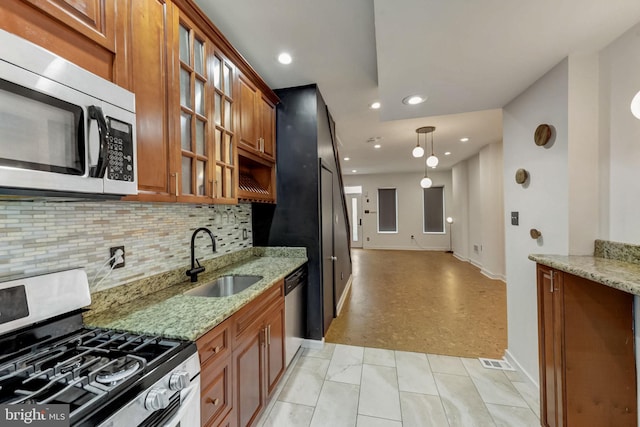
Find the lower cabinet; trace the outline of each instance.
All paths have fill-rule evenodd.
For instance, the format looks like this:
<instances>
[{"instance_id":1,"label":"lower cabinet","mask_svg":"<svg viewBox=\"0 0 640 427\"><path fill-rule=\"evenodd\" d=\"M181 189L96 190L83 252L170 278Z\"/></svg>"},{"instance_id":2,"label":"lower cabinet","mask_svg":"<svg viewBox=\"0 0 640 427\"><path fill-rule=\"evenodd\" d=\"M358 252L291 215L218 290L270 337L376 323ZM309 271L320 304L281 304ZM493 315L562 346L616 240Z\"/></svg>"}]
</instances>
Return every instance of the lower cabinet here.
<instances>
[{"instance_id":1,"label":"lower cabinet","mask_svg":"<svg viewBox=\"0 0 640 427\"><path fill-rule=\"evenodd\" d=\"M254 425L285 370L284 309L284 283L280 282L241 309L228 319L196 341L201 363L201 426L206 427L245 427Z\"/></svg>"},{"instance_id":2,"label":"lower cabinet","mask_svg":"<svg viewBox=\"0 0 640 427\"><path fill-rule=\"evenodd\" d=\"M633 324L633 295L568 273L555 270L547 266L537 265L537 278L539 342L541 425L547 427L613 426L618 427L637 425L636 375Z\"/></svg>"}]
</instances>

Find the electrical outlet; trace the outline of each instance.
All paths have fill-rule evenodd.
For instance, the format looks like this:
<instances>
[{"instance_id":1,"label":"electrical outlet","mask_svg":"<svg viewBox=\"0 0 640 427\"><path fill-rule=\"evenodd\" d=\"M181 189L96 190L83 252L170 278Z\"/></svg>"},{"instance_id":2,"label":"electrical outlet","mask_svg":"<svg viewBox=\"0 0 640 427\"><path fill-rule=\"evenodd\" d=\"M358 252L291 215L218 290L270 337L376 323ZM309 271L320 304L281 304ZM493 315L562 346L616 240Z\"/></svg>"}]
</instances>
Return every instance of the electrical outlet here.
<instances>
[{"instance_id":1,"label":"electrical outlet","mask_svg":"<svg viewBox=\"0 0 640 427\"><path fill-rule=\"evenodd\" d=\"M114 269L123 268L125 265L125 250L124 246L118 246L116 247L111 247L110 250L110 256L111 260L110 265ZM122 252L122 257L121 255L122 261L118 263L116 263L116 261L118 259L114 258L114 257L117 250L121 250Z\"/></svg>"}]
</instances>

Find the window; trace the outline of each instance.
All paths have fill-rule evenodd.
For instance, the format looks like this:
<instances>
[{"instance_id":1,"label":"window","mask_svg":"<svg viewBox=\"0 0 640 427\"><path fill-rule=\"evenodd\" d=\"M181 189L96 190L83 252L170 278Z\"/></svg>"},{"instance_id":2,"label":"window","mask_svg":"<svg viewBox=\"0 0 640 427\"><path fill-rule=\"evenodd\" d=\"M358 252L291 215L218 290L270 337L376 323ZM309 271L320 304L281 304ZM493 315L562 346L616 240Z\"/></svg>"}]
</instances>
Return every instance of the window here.
<instances>
[{"instance_id":1,"label":"window","mask_svg":"<svg viewBox=\"0 0 640 427\"><path fill-rule=\"evenodd\" d=\"M433 187L423 189L423 233L445 233L444 214L444 187Z\"/></svg>"},{"instance_id":2,"label":"window","mask_svg":"<svg viewBox=\"0 0 640 427\"><path fill-rule=\"evenodd\" d=\"M378 233L397 233L397 203L396 188L380 188L378 191Z\"/></svg>"}]
</instances>

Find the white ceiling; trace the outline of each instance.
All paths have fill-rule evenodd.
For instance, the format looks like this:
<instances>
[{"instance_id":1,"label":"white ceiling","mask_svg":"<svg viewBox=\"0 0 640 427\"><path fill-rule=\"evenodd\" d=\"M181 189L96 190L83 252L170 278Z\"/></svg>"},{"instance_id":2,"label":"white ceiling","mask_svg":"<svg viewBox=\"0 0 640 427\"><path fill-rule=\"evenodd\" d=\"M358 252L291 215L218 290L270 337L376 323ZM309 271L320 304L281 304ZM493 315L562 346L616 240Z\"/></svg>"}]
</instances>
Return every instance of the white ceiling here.
<instances>
[{"instance_id":1,"label":"white ceiling","mask_svg":"<svg viewBox=\"0 0 640 427\"><path fill-rule=\"evenodd\" d=\"M434 134L435 150L441 161L438 167L446 169L476 153L483 145L502 140L502 107L568 55L597 52L640 20L640 1L635 0L242 0L195 0L201 8L273 89L317 83L336 123L341 155L352 159L342 163L343 174L375 173L424 170L424 162L413 158L410 153L416 142L415 129L422 126L437 126ZM401 99L412 94L428 95L428 102L415 106L404 105ZM293 55L293 63L287 66L279 64L276 58L282 50ZM381 149L375 149L368 140L380 136ZM370 110L368 105L377 100L383 102L380 110ZM470 137L470 142L462 143L459 138ZM453 154L444 157L445 150Z\"/></svg>"}]
</instances>

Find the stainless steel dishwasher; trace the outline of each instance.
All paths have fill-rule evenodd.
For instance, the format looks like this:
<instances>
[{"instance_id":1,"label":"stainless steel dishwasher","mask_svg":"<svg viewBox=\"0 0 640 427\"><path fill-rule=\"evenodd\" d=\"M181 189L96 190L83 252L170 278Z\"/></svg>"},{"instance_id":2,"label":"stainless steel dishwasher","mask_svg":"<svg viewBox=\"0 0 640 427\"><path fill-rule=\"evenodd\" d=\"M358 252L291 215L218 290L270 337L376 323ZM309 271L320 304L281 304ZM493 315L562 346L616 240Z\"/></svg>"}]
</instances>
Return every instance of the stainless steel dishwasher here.
<instances>
[{"instance_id":1,"label":"stainless steel dishwasher","mask_svg":"<svg viewBox=\"0 0 640 427\"><path fill-rule=\"evenodd\" d=\"M285 326L286 364L288 366L300 347L305 337L306 323L306 294L307 274L307 265L305 264L299 268L285 278Z\"/></svg>"}]
</instances>

